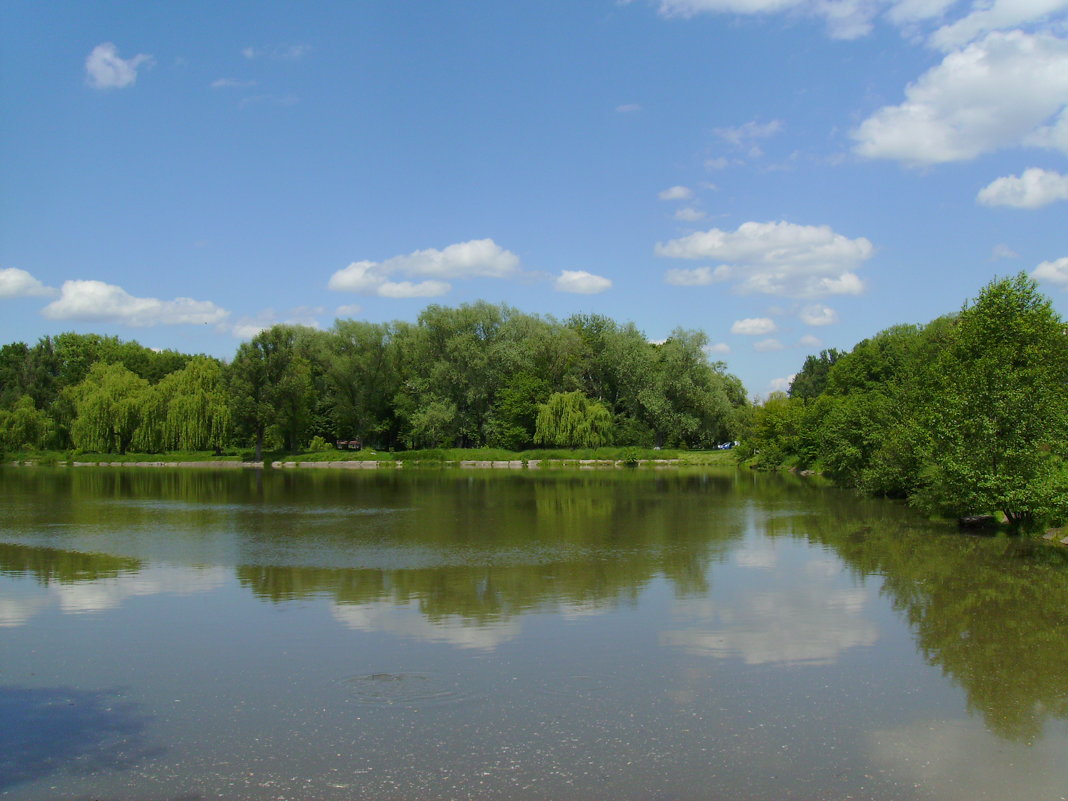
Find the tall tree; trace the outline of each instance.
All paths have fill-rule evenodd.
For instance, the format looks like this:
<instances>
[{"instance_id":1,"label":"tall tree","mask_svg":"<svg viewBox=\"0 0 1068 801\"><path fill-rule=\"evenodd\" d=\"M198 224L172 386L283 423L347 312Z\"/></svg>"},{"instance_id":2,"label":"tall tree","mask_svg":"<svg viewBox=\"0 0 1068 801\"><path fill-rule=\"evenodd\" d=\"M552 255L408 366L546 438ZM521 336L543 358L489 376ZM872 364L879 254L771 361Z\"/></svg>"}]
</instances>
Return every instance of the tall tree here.
<instances>
[{"instance_id":1,"label":"tall tree","mask_svg":"<svg viewBox=\"0 0 1068 801\"><path fill-rule=\"evenodd\" d=\"M534 439L535 443L565 447L598 447L610 443L613 423L611 414L602 403L589 399L580 391L566 393L554 393L539 409Z\"/></svg>"},{"instance_id":2,"label":"tall tree","mask_svg":"<svg viewBox=\"0 0 1068 801\"><path fill-rule=\"evenodd\" d=\"M1015 527L1026 528L1049 517L1068 514L1068 480L1064 460L1068 453L1068 344L1065 325L1031 279L1022 273L1014 277L992 281L973 302L962 309L951 337L939 356L936 373L941 379L932 389L932 397L922 416L927 434L925 457L931 467L929 484L921 497L930 505L961 515L1000 510Z\"/></svg>"}]
</instances>

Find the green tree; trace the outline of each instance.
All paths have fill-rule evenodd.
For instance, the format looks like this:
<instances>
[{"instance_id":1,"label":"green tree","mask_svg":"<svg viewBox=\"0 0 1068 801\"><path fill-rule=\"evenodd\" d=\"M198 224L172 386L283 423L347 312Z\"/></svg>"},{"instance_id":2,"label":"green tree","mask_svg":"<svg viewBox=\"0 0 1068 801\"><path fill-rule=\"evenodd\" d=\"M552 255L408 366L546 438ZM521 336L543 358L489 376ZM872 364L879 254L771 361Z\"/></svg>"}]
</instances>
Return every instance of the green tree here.
<instances>
[{"instance_id":1,"label":"green tree","mask_svg":"<svg viewBox=\"0 0 1068 801\"><path fill-rule=\"evenodd\" d=\"M12 449L35 448L43 447L50 433L51 423L46 413L36 408L31 397L25 394L17 400L11 412L0 410L0 443L4 447Z\"/></svg>"},{"instance_id":2,"label":"green tree","mask_svg":"<svg viewBox=\"0 0 1068 801\"><path fill-rule=\"evenodd\" d=\"M565 393L554 393L545 404L539 406L534 439L535 443L562 447L597 447L611 443L612 415L604 405L588 398L580 391Z\"/></svg>"},{"instance_id":3,"label":"green tree","mask_svg":"<svg viewBox=\"0 0 1068 801\"><path fill-rule=\"evenodd\" d=\"M75 446L84 451L109 453L114 452L125 453L133 439L142 418L142 397L149 385L147 381L137 376L122 365L99 362L93 365L83 381L71 390L75 413L71 433Z\"/></svg>"},{"instance_id":4,"label":"green tree","mask_svg":"<svg viewBox=\"0 0 1068 801\"><path fill-rule=\"evenodd\" d=\"M298 326L277 325L258 334L249 342L241 344L229 370L229 404L237 430L254 441L256 461L262 459L264 441L268 429L276 430L287 450L296 451L300 446L311 417L313 394L311 363L302 340L303 330Z\"/></svg>"},{"instance_id":5,"label":"green tree","mask_svg":"<svg viewBox=\"0 0 1068 801\"><path fill-rule=\"evenodd\" d=\"M1068 345L1065 325L1031 279L1022 273L1013 278L995 280L986 286L972 304L964 307L938 359L935 373L941 380L932 387L932 397L921 417L926 436L924 457L929 466L926 485L918 498L927 506L960 515L1000 510L1014 527L1027 528L1050 517L1063 517L1068 507L1068 488L1064 459L1068 452Z\"/></svg>"},{"instance_id":6,"label":"green tree","mask_svg":"<svg viewBox=\"0 0 1068 801\"><path fill-rule=\"evenodd\" d=\"M845 352L832 348L819 351L819 355L808 355L801 369L795 376L789 388L788 393L791 398L796 397L806 401L816 398L823 393L827 385L828 375L832 366L843 356Z\"/></svg>"}]
</instances>

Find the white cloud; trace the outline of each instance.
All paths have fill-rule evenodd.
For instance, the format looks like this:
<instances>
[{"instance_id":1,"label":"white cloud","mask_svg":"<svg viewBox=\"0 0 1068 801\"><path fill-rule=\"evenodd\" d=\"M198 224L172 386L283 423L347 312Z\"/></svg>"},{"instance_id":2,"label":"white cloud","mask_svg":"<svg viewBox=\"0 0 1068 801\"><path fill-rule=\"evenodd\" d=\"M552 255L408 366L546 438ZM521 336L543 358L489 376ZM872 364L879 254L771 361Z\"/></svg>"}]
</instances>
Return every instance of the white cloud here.
<instances>
[{"instance_id":1,"label":"white cloud","mask_svg":"<svg viewBox=\"0 0 1068 801\"><path fill-rule=\"evenodd\" d=\"M676 185L662 191L658 193L658 198L665 201L680 200L686 200L693 197L693 191L686 186Z\"/></svg>"},{"instance_id":2,"label":"white cloud","mask_svg":"<svg viewBox=\"0 0 1068 801\"><path fill-rule=\"evenodd\" d=\"M56 290L46 286L28 272L17 268L0 268L0 298L7 298L41 296L52 296L56 294Z\"/></svg>"},{"instance_id":3,"label":"white cloud","mask_svg":"<svg viewBox=\"0 0 1068 801\"><path fill-rule=\"evenodd\" d=\"M739 126L715 128L713 132L722 139L737 147L744 147L751 146L757 140L769 138L782 131L784 126L780 120L773 120L767 123L759 123L755 121L751 121Z\"/></svg>"},{"instance_id":4,"label":"white cloud","mask_svg":"<svg viewBox=\"0 0 1068 801\"><path fill-rule=\"evenodd\" d=\"M1005 33L993 33L960 51L951 54L905 89L906 102L878 110L853 132L856 152L866 157L895 159L915 166L967 160L1006 147L1028 145L1068 151L1068 41L1046 34L1030 35L1017 30Z\"/></svg>"},{"instance_id":5,"label":"white cloud","mask_svg":"<svg viewBox=\"0 0 1068 801\"><path fill-rule=\"evenodd\" d=\"M253 316L243 316L228 329L234 336L241 339L250 339L265 330L277 324L301 326L317 329L322 328L317 318L327 313L324 307L316 307L298 306L281 313L272 308L265 309Z\"/></svg>"},{"instance_id":6,"label":"white cloud","mask_svg":"<svg viewBox=\"0 0 1068 801\"><path fill-rule=\"evenodd\" d=\"M792 374L786 377L773 378L769 383L769 391L774 392L786 392L792 384L797 374Z\"/></svg>"},{"instance_id":7,"label":"white cloud","mask_svg":"<svg viewBox=\"0 0 1068 801\"><path fill-rule=\"evenodd\" d=\"M337 307L335 311L335 315L340 318L347 318L354 317L362 311L362 307L357 304L348 304Z\"/></svg>"},{"instance_id":8,"label":"white cloud","mask_svg":"<svg viewBox=\"0 0 1068 801\"><path fill-rule=\"evenodd\" d=\"M708 355L722 355L730 353L731 349L729 345L725 343L714 343L704 346L703 350Z\"/></svg>"},{"instance_id":9,"label":"white cloud","mask_svg":"<svg viewBox=\"0 0 1068 801\"><path fill-rule=\"evenodd\" d=\"M945 19L956 7L965 5L956 0L659 0L659 10L662 16L688 18L700 14L770 15L778 13L823 18L830 36L841 39L855 39L870 33L876 18L882 13L890 23L903 27L908 34L915 34L920 23L942 24L930 37L930 44L946 50L962 46L987 33L1056 20L1056 15L1068 7L1068 0L979 0L963 10L963 16L947 23Z\"/></svg>"},{"instance_id":10,"label":"white cloud","mask_svg":"<svg viewBox=\"0 0 1068 801\"><path fill-rule=\"evenodd\" d=\"M442 249L427 249L377 262L365 260L353 263L331 275L328 286L334 291L350 291L393 298L432 297L443 295L451 289L451 285L442 279L495 278L510 278L519 273L519 258L515 254L500 247L491 238L454 244ZM397 281L389 280L396 275L406 278L435 279L415 282L409 280Z\"/></svg>"},{"instance_id":11,"label":"white cloud","mask_svg":"<svg viewBox=\"0 0 1068 801\"><path fill-rule=\"evenodd\" d=\"M579 294L597 294L605 291L612 286L612 281L607 278L595 275L585 271L575 271L563 270L553 283L556 291Z\"/></svg>"},{"instance_id":12,"label":"white cloud","mask_svg":"<svg viewBox=\"0 0 1068 801\"><path fill-rule=\"evenodd\" d=\"M135 84L140 66L149 67L155 62L151 55L140 54L125 60L118 56L116 47L113 43L105 42L95 47L87 58L85 64L87 83L95 89L124 88Z\"/></svg>"},{"instance_id":13,"label":"white cloud","mask_svg":"<svg viewBox=\"0 0 1068 801\"><path fill-rule=\"evenodd\" d=\"M819 304L811 304L803 308L800 312L799 317L806 324L812 326L823 326L832 324L838 322L838 316L835 310L825 305Z\"/></svg>"},{"instance_id":14,"label":"white cloud","mask_svg":"<svg viewBox=\"0 0 1068 801\"><path fill-rule=\"evenodd\" d=\"M736 334L754 336L768 334L777 331L777 327L774 321L769 318L747 318L733 322L731 329L731 333Z\"/></svg>"},{"instance_id":15,"label":"white cloud","mask_svg":"<svg viewBox=\"0 0 1068 801\"><path fill-rule=\"evenodd\" d=\"M219 323L229 316L229 312L208 301L199 301L188 298L179 298L170 301L132 296L120 287L95 280L68 280L62 285L60 297L46 306L40 313L50 319L112 322L138 327L158 325L209 324Z\"/></svg>"},{"instance_id":16,"label":"white cloud","mask_svg":"<svg viewBox=\"0 0 1068 801\"><path fill-rule=\"evenodd\" d=\"M1006 176L997 179L978 192L977 201L988 206L1006 206L1031 209L1038 208L1060 200L1068 200L1068 176L1038 168L1029 168L1018 176Z\"/></svg>"},{"instance_id":17,"label":"white cloud","mask_svg":"<svg viewBox=\"0 0 1068 801\"><path fill-rule=\"evenodd\" d=\"M704 211L691 207L684 207L677 210L674 215L675 218L681 221L692 222L698 221L706 216Z\"/></svg>"},{"instance_id":18,"label":"white cloud","mask_svg":"<svg viewBox=\"0 0 1068 801\"><path fill-rule=\"evenodd\" d=\"M211 88L219 89L222 88L249 88L254 86L258 83L253 80L242 80L226 78L220 78L213 81L210 85Z\"/></svg>"},{"instance_id":19,"label":"white cloud","mask_svg":"<svg viewBox=\"0 0 1068 801\"><path fill-rule=\"evenodd\" d=\"M810 334L806 334L799 339L799 344L806 347L821 347L823 344L822 340L817 337Z\"/></svg>"},{"instance_id":20,"label":"white cloud","mask_svg":"<svg viewBox=\"0 0 1068 801\"><path fill-rule=\"evenodd\" d=\"M1003 243L998 243L992 249L991 256L991 260L1008 260L1020 258L1020 254L1015 251L1007 245Z\"/></svg>"},{"instance_id":21,"label":"white cloud","mask_svg":"<svg viewBox=\"0 0 1068 801\"><path fill-rule=\"evenodd\" d=\"M1047 281L1051 283L1062 285L1068 285L1068 257L1064 257L1053 261L1045 261L1041 263L1032 271L1031 276L1037 280Z\"/></svg>"},{"instance_id":22,"label":"white cloud","mask_svg":"<svg viewBox=\"0 0 1068 801\"><path fill-rule=\"evenodd\" d=\"M873 255L873 245L865 238L849 239L834 232L829 226L805 226L781 222L746 222L734 232L712 229L656 245L656 254L662 257L688 259L713 259L725 262L714 269L708 267L668 271L666 281L678 285L701 285L719 281L732 281L738 291L797 297L815 297L838 294L857 294L863 291L863 283L852 271Z\"/></svg>"},{"instance_id":23,"label":"white cloud","mask_svg":"<svg viewBox=\"0 0 1068 801\"><path fill-rule=\"evenodd\" d=\"M619 113L634 113L642 110L642 105L632 103L630 104L624 104L617 106L615 110Z\"/></svg>"},{"instance_id":24,"label":"white cloud","mask_svg":"<svg viewBox=\"0 0 1068 801\"><path fill-rule=\"evenodd\" d=\"M668 17L691 17L699 13L768 14L779 12L791 12L802 15L822 17L826 22L829 35L841 39L854 39L869 33L872 27L872 21L878 10L878 4L869 0L838 0L831 2L824 0L660 0L659 9L661 14Z\"/></svg>"},{"instance_id":25,"label":"white cloud","mask_svg":"<svg viewBox=\"0 0 1068 801\"><path fill-rule=\"evenodd\" d=\"M757 352L770 352L783 350L785 346L778 340L774 338L769 338L759 341L753 345L753 350Z\"/></svg>"},{"instance_id":26,"label":"white cloud","mask_svg":"<svg viewBox=\"0 0 1068 801\"><path fill-rule=\"evenodd\" d=\"M1025 24L1037 22L1059 11L1068 10L1068 0L993 0L993 2L976 3L972 12L965 17L942 27L931 35L930 42L933 46L946 50L958 48L988 32L1006 30Z\"/></svg>"}]
</instances>

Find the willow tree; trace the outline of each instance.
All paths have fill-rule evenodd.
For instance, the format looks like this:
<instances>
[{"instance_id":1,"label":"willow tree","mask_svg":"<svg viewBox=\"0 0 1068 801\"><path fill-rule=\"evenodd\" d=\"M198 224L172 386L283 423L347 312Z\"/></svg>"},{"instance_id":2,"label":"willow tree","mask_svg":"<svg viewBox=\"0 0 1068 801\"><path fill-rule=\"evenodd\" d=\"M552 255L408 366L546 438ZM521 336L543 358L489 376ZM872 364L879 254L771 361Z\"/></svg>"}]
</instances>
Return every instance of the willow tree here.
<instances>
[{"instance_id":1,"label":"willow tree","mask_svg":"<svg viewBox=\"0 0 1068 801\"><path fill-rule=\"evenodd\" d=\"M92 365L83 381L71 390L76 415L71 430L71 436L76 447L84 451L125 453L133 438L142 418L142 397L150 384L120 364L106 364L98 362Z\"/></svg>"},{"instance_id":2,"label":"willow tree","mask_svg":"<svg viewBox=\"0 0 1068 801\"><path fill-rule=\"evenodd\" d=\"M160 382L159 387L170 395L164 426L165 439L173 447L184 450L201 450L214 449L217 453L227 441L230 431L231 419L221 365L217 360L198 355L181 370L169 375Z\"/></svg>"},{"instance_id":3,"label":"willow tree","mask_svg":"<svg viewBox=\"0 0 1068 801\"><path fill-rule=\"evenodd\" d=\"M549 397L547 403L539 405L534 438L535 443L563 447L597 447L611 443L613 420L612 415L603 404L587 397L580 391L565 393L555 393Z\"/></svg>"}]
</instances>

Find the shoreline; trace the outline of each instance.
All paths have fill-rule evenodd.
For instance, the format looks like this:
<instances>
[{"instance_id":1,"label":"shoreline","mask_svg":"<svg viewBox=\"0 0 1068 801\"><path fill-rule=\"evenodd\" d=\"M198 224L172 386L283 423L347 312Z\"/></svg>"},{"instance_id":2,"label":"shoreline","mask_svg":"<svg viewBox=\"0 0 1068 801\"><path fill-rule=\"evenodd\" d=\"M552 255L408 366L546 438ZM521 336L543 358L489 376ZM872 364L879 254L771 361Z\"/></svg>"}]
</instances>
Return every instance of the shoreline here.
<instances>
[{"instance_id":1,"label":"shoreline","mask_svg":"<svg viewBox=\"0 0 1068 801\"><path fill-rule=\"evenodd\" d=\"M59 461L48 464L28 460L8 462L9 467L64 467L81 468L104 467L227 469L332 469L355 470L401 469L405 467L405 460L287 461L257 462L212 460L190 461ZM435 467L469 469L537 469L559 467L584 469L642 467L664 468L683 466L682 459L641 459L634 462L606 459L547 459L528 460L412 460L408 466L422 469Z\"/></svg>"}]
</instances>

